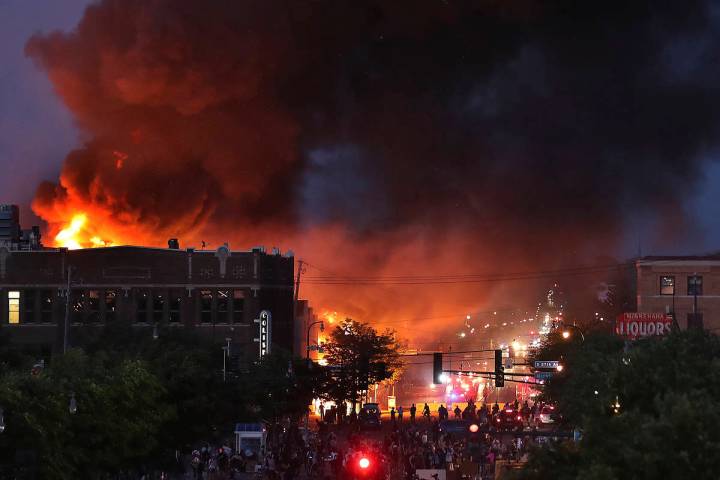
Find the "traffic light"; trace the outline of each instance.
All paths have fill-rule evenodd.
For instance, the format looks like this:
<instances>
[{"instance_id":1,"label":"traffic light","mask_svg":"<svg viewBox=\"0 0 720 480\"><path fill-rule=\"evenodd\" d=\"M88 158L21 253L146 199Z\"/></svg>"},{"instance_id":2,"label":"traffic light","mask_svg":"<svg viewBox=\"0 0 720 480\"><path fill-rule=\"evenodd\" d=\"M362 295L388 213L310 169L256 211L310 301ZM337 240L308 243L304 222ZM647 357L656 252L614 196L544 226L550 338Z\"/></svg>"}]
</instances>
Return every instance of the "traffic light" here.
<instances>
[{"instance_id":1,"label":"traffic light","mask_svg":"<svg viewBox=\"0 0 720 480\"><path fill-rule=\"evenodd\" d=\"M502 349L495 349L495 387L504 387L504 370L502 358Z\"/></svg>"},{"instance_id":2,"label":"traffic light","mask_svg":"<svg viewBox=\"0 0 720 480\"><path fill-rule=\"evenodd\" d=\"M433 353L433 384L439 384L443 383L441 377L443 373L442 367L443 361L442 353Z\"/></svg>"}]
</instances>

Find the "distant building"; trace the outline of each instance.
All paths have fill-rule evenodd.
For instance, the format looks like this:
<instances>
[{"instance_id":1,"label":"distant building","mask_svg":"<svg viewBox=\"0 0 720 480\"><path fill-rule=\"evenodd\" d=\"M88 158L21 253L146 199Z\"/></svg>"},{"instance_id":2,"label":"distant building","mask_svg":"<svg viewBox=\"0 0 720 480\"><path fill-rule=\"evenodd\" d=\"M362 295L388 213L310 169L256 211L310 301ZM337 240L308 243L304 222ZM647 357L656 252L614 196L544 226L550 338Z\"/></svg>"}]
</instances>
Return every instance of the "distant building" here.
<instances>
[{"instance_id":1,"label":"distant building","mask_svg":"<svg viewBox=\"0 0 720 480\"><path fill-rule=\"evenodd\" d=\"M642 313L674 313L680 328L704 328L710 330L720 330L720 254L704 256L652 256L642 258L636 261L637 281L637 312Z\"/></svg>"},{"instance_id":2,"label":"distant building","mask_svg":"<svg viewBox=\"0 0 720 480\"><path fill-rule=\"evenodd\" d=\"M5 247L9 250L38 250L42 248L40 230L38 225L26 230L21 229L19 218L19 209L17 205L12 205L2 204L0 207L0 247Z\"/></svg>"},{"instance_id":3,"label":"distant building","mask_svg":"<svg viewBox=\"0 0 720 480\"><path fill-rule=\"evenodd\" d=\"M308 300L298 300L296 307L296 319L294 335L295 351L298 356L305 358L308 354L313 361L317 361L320 357L318 350L319 341L322 336L320 330L320 324L316 323L319 319L313 308L309 306ZM309 333L310 343L308 346L308 334Z\"/></svg>"},{"instance_id":4,"label":"distant building","mask_svg":"<svg viewBox=\"0 0 720 480\"><path fill-rule=\"evenodd\" d=\"M259 353L257 317L264 309L272 314L272 345L289 350L293 350L293 283L294 257L281 255L279 250L267 255L262 247L248 251L232 251L225 246L212 250L177 249L177 241L172 241L169 249L128 246L108 247L76 250L58 249L24 250L0 246L0 327L9 330L14 342L39 345L47 352L63 349L66 315L68 320L69 343L113 322L125 322L152 335L154 331L179 328L187 329L223 344L230 338L232 352L248 360L256 359ZM14 216L3 235L14 236ZM69 307L66 314L67 285L71 286Z\"/></svg>"}]
</instances>

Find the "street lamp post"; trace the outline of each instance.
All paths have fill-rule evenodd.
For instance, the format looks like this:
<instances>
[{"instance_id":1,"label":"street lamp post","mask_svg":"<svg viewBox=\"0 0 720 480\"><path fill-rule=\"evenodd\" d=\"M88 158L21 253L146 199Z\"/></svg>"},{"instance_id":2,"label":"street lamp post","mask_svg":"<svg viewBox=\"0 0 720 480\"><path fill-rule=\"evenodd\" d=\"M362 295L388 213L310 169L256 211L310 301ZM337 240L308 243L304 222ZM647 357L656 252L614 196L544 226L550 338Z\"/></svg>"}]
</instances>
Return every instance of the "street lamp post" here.
<instances>
[{"instance_id":1,"label":"street lamp post","mask_svg":"<svg viewBox=\"0 0 720 480\"><path fill-rule=\"evenodd\" d=\"M231 338L227 337L225 338L226 342L226 346L222 346L223 354L223 381L225 384L226 380L226 373L227 372L226 365L226 361L229 356L230 352L230 346Z\"/></svg>"},{"instance_id":2,"label":"street lamp post","mask_svg":"<svg viewBox=\"0 0 720 480\"><path fill-rule=\"evenodd\" d=\"M324 331L324 322L321 320L310 323L308 326L307 332L306 347L307 345L306 352L306 359L309 360L310 358L310 333L313 326L317 324L320 324L320 332Z\"/></svg>"},{"instance_id":3,"label":"street lamp post","mask_svg":"<svg viewBox=\"0 0 720 480\"><path fill-rule=\"evenodd\" d=\"M77 411L77 403L74 392L71 395L69 403L69 410L70 414L75 414Z\"/></svg>"}]
</instances>

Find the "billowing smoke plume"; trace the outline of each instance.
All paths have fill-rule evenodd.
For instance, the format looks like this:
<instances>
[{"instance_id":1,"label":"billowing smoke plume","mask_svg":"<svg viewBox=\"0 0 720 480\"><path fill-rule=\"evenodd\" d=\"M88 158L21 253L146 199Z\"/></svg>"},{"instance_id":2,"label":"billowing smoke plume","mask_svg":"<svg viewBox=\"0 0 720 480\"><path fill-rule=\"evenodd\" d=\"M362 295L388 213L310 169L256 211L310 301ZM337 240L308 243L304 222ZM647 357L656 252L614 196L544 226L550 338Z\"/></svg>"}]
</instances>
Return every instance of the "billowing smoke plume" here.
<instances>
[{"instance_id":1,"label":"billowing smoke plume","mask_svg":"<svg viewBox=\"0 0 720 480\"><path fill-rule=\"evenodd\" d=\"M34 36L26 52L44 68L88 139L83 147L67 155L59 183L40 185L33 207L54 233L78 211L86 212L98 235L120 243L162 244L171 236L192 244L230 240L234 247L263 242L291 246L311 260L346 272L447 271L537 268L575 260L598 244L607 251L618 238L628 213L652 211L683 218L682 203L718 137L720 122L719 63L716 58L720 12L708 2L638 2L516 1L408 0L347 2L332 0L103 0L88 8L76 31ZM476 287L470 300L467 289L444 301L458 308L481 305L488 290ZM415 292L403 300L406 307L426 308ZM355 306L368 304L360 293Z\"/></svg>"}]
</instances>

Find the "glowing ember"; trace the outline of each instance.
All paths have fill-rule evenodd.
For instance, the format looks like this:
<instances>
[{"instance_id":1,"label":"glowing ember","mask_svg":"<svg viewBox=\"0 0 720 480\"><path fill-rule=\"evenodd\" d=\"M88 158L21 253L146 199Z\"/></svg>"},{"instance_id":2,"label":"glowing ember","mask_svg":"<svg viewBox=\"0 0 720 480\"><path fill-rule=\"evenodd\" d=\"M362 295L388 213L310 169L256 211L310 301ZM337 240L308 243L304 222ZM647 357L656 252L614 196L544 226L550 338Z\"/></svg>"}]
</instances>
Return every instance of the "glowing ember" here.
<instances>
[{"instance_id":1,"label":"glowing ember","mask_svg":"<svg viewBox=\"0 0 720 480\"><path fill-rule=\"evenodd\" d=\"M77 249L95 247L113 246L112 242L103 239L99 236L89 232L88 216L84 213L78 213L73 216L69 224L58 233L55 237L55 246L64 247L70 249Z\"/></svg>"}]
</instances>

